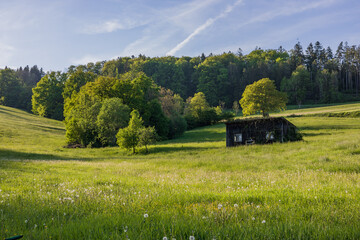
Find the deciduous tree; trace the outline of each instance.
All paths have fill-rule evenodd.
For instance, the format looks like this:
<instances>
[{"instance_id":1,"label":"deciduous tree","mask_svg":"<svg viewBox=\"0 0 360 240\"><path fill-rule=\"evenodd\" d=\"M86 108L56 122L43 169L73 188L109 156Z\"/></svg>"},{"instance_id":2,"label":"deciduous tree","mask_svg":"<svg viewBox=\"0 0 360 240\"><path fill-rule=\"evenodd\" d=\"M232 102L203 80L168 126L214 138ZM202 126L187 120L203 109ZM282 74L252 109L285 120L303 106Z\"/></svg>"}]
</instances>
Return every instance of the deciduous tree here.
<instances>
[{"instance_id":1,"label":"deciduous tree","mask_svg":"<svg viewBox=\"0 0 360 240\"><path fill-rule=\"evenodd\" d=\"M129 119L130 108L127 105L123 104L121 99L117 98L111 98L103 101L101 108L96 120L97 130L99 139L103 146L112 145L116 145L116 135L119 129L127 126Z\"/></svg>"},{"instance_id":2,"label":"deciduous tree","mask_svg":"<svg viewBox=\"0 0 360 240\"><path fill-rule=\"evenodd\" d=\"M244 92L240 101L240 104L243 110L243 115L245 116L253 114L259 112L265 117L269 117L269 112L279 110L284 110L286 106L287 100L286 93L279 92L276 88L274 82L268 78L264 78L252 84L247 86Z\"/></svg>"},{"instance_id":3,"label":"deciduous tree","mask_svg":"<svg viewBox=\"0 0 360 240\"><path fill-rule=\"evenodd\" d=\"M117 138L117 144L122 148L129 149L127 150L132 149L133 153L136 153L136 147L138 146L140 138L140 132L143 127L143 121L139 114L138 110L133 110L130 115L131 115L131 120L130 118L129 125L125 128L119 129L119 130L116 136Z\"/></svg>"}]
</instances>

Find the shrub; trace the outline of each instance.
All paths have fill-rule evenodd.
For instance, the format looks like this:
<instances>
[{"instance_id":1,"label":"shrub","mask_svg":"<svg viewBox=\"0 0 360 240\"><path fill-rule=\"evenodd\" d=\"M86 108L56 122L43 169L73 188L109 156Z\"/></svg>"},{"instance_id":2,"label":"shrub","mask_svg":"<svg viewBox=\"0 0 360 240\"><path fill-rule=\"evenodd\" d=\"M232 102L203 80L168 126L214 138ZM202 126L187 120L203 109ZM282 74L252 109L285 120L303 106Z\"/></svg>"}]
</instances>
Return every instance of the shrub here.
<instances>
[{"instance_id":1,"label":"shrub","mask_svg":"<svg viewBox=\"0 0 360 240\"><path fill-rule=\"evenodd\" d=\"M129 116L130 110L128 106L122 103L122 100L118 98L109 98L111 99L106 99L102 102L102 106L98 115L96 123L97 127L98 137L103 146L112 145L116 145L116 135L120 128L123 128L127 126L129 120Z\"/></svg>"}]
</instances>

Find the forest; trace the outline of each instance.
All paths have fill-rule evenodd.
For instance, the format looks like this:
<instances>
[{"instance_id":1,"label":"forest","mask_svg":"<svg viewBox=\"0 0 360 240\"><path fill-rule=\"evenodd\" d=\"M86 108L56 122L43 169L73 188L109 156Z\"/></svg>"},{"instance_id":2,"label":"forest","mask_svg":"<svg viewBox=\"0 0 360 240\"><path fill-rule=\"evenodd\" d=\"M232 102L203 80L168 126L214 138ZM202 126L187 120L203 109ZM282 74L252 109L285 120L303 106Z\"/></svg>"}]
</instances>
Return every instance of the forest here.
<instances>
[{"instance_id":1,"label":"forest","mask_svg":"<svg viewBox=\"0 0 360 240\"><path fill-rule=\"evenodd\" d=\"M187 129L207 125L232 116L223 110L228 109L238 110L238 103L247 85L263 78L269 78L274 81L277 89L288 94L288 104L295 105L342 102L359 100L360 80L360 46L350 46L342 41L334 51L318 42L310 43L304 50L299 41L289 52L283 48L265 50L258 47L245 56L240 48L237 53L230 52L217 55L212 54L195 57L148 57L144 55L116 58L118 59L68 67L66 72L45 72L36 66L21 68L14 70L7 68L0 70L0 104L30 111L41 116L66 121L68 143L88 145L113 145L112 137L100 137L107 134L114 136L116 130L124 126L113 124L111 129L102 129L103 121L129 121L130 111L136 109L140 114L145 126L154 126L160 139L173 138L181 134ZM119 113L106 116L106 109L117 109ZM120 114L124 111L128 113L125 117Z\"/></svg>"}]
</instances>

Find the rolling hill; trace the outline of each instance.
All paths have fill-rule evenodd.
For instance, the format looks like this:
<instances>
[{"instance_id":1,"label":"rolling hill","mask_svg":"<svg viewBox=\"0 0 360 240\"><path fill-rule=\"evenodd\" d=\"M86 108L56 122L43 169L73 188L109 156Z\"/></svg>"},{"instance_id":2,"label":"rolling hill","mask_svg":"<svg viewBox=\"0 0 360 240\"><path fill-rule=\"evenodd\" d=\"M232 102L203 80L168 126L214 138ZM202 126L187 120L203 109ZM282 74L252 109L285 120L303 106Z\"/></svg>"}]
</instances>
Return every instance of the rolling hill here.
<instances>
[{"instance_id":1,"label":"rolling hill","mask_svg":"<svg viewBox=\"0 0 360 240\"><path fill-rule=\"evenodd\" d=\"M310 116L305 114L335 113L360 111L360 103L351 104L291 110L276 115L294 116L287 118L299 128L304 137L304 141L280 144L244 146L233 148L225 148L225 124L219 124L186 132L181 138L169 141L160 142L150 147L150 154L131 154L116 147L97 149L65 149L65 130L62 122L41 118L16 109L0 106L0 239L23 234L25 239L110 239L188 239L193 236L197 239L295 239L359 239L360 178L360 118Z\"/></svg>"}]
</instances>

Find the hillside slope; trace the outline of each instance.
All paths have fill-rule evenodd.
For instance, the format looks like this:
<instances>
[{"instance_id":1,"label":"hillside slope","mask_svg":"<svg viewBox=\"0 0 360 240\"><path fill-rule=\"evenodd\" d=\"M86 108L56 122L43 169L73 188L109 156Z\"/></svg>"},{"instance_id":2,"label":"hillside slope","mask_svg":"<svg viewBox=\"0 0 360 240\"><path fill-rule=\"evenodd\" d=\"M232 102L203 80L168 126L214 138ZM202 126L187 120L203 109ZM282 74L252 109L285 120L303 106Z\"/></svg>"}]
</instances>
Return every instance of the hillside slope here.
<instances>
[{"instance_id":1,"label":"hillside slope","mask_svg":"<svg viewBox=\"0 0 360 240\"><path fill-rule=\"evenodd\" d=\"M287 239L360 239L358 224L360 212L353 209L360 209L360 126L358 118L298 117L288 119L299 127L304 136L304 141L279 144L246 146L225 148L225 125L221 124L188 131L180 138L151 146L149 155L142 154L132 155L117 147L98 149L67 149L62 147L65 143L65 132L63 123L34 116L18 110L0 106L0 239L21 234L27 239L158 239L168 238L187 239L192 235L197 239Z\"/></svg>"}]
</instances>

